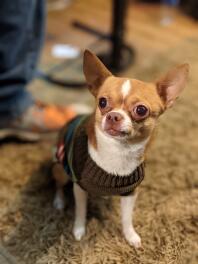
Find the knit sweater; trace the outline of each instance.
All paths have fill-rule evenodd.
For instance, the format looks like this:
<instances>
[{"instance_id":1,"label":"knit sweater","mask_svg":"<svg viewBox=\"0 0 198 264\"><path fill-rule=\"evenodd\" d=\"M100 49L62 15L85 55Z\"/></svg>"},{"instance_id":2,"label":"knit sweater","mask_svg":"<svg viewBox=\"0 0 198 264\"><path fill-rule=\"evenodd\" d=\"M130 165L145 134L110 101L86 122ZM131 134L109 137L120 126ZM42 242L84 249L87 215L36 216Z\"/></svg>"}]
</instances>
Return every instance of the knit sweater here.
<instances>
[{"instance_id":1,"label":"knit sweater","mask_svg":"<svg viewBox=\"0 0 198 264\"><path fill-rule=\"evenodd\" d=\"M140 164L131 174L124 176L115 175L107 172L97 165L93 159L90 156L88 152L88 137L86 131L86 124L88 120L89 116L82 115L84 116L78 116L71 121L67 126L63 133L58 145L58 150L61 148L64 153L64 158L60 160L60 150L56 156L58 161L62 163L66 172L71 178L73 182L77 182L84 190L95 195L101 195L105 196L110 195L127 195L132 193L136 187L140 184L144 177L144 163Z\"/></svg>"}]
</instances>

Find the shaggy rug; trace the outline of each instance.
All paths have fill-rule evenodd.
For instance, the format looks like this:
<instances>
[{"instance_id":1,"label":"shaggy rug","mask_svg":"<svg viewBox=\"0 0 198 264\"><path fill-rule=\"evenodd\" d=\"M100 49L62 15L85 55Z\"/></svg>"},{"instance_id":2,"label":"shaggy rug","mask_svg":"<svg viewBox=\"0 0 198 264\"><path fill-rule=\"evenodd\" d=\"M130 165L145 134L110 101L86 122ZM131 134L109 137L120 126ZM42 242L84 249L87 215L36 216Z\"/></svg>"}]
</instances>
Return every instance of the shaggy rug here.
<instances>
[{"instance_id":1,"label":"shaggy rug","mask_svg":"<svg viewBox=\"0 0 198 264\"><path fill-rule=\"evenodd\" d=\"M142 239L143 249L137 250L127 244L122 235L120 221L119 198L105 198L89 199L87 233L81 242L76 242L71 233L74 215L74 205L70 185L65 190L65 194L68 205L64 212L60 213L53 209L52 204L55 189L50 173L52 141L47 141L36 144L22 144L10 141L0 144L0 231L1 241L8 251L16 257L19 263L32 264L81 264L123 264L158 263L177 264L198 263L197 255L198 227L198 192L197 188L198 166L197 160L198 146L198 38L187 39L180 44L180 48L175 48L163 55L154 57L144 66L137 65L127 71L126 75L146 80L150 80L178 62L189 61L191 65L190 79L185 91L173 109L169 110L161 119L155 140L148 155L145 179L140 188L140 192L135 209L134 224Z\"/></svg>"}]
</instances>

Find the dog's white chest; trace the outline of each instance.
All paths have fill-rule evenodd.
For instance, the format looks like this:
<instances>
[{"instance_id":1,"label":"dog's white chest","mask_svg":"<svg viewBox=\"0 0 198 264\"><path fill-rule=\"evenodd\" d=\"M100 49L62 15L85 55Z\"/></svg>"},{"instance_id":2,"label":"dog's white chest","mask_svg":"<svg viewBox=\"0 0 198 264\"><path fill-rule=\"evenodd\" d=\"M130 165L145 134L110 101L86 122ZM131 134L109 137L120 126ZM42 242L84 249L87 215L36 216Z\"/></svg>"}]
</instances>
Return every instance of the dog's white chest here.
<instances>
[{"instance_id":1,"label":"dog's white chest","mask_svg":"<svg viewBox=\"0 0 198 264\"><path fill-rule=\"evenodd\" d=\"M142 142L141 144L137 144L130 146L127 145L122 142L116 141L116 140L105 135L98 129L96 132L97 140L97 150L90 144L88 142L88 147L89 153L91 157L96 163L100 167L110 174L115 174L120 176L124 176L129 174L133 172L136 168L136 167L140 165L141 161L140 157L141 157L143 153L145 148L146 142Z\"/></svg>"}]
</instances>

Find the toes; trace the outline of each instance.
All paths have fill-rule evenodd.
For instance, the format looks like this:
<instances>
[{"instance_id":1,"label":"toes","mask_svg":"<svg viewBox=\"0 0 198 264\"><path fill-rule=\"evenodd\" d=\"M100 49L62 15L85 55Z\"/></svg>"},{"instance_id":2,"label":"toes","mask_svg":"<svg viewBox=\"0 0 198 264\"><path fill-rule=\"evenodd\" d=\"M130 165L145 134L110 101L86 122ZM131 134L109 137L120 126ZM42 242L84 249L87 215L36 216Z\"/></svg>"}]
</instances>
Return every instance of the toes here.
<instances>
[{"instance_id":1,"label":"toes","mask_svg":"<svg viewBox=\"0 0 198 264\"><path fill-rule=\"evenodd\" d=\"M141 248L142 247L141 242L141 241L140 237L136 238L135 239L133 238L131 242L134 247L137 248Z\"/></svg>"},{"instance_id":2,"label":"toes","mask_svg":"<svg viewBox=\"0 0 198 264\"><path fill-rule=\"evenodd\" d=\"M81 226L82 227L74 227L73 232L73 234L76 240L78 241L82 240L81 239L85 234L85 227Z\"/></svg>"},{"instance_id":3,"label":"toes","mask_svg":"<svg viewBox=\"0 0 198 264\"><path fill-rule=\"evenodd\" d=\"M134 246L136 248L141 248L142 247L141 243L141 239L139 235L137 233L133 233L130 237L126 237L126 238L130 245Z\"/></svg>"}]
</instances>

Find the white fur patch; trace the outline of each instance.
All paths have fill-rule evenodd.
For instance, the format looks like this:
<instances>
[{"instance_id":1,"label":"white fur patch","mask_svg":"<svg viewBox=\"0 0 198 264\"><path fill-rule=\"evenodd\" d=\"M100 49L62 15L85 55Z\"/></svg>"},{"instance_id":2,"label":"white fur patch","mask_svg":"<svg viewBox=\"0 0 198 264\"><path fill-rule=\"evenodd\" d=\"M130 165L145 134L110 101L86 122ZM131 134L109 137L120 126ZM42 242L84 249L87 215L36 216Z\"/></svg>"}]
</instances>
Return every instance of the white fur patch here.
<instances>
[{"instance_id":1,"label":"white fur patch","mask_svg":"<svg viewBox=\"0 0 198 264\"><path fill-rule=\"evenodd\" d=\"M131 84L130 80L126 80L123 84L121 88L122 90L123 99L125 99L125 98L129 93L132 87Z\"/></svg>"},{"instance_id":2,"label":"white fur patch","mask_svg":"<svg viewBox=\"0 0 198 264\"><path fill-rule=\"evenodd\" d=\"M124 234L126 239L129 243L137 248L141 247L141 239L134 229L132 221L133 219L133 212L137 195L136 193L135 195L129 196L121 196L121 213L123 232Z\"/></svg>"},{"instance_id":3,"label":"white fur patch","mask_svg":"<svg viewBox=\"0 0 198 264\"><path fill-rule=\"evenodd\" d=\"M75 220L74 224L73 231L74 236L77 241L81 240L82 237L85 233L86 218L87 208L87 194L78 184L74 183L73 189L74 193L75 203Z\"/></svg>"},{"instance_id":4,"label":"white fur patch","mask_svg":"<svg viewBox=\"0 0 198 264\"><path fill-rule=\"evenodd\" d=\"M63 198L58 194L60 193L56 193L56 195L54 199L53 204L54 208L58 210L63 210L65 206L65 202Z\"/></svg>"},{"instance_id":5,"label":"white fur patch","mask_svg":"<svg viewBox=\"0 0 198 264\"><path fill-rule=\"evenodd\" d=\"M107 135L97 127L95 129L96 134L97 146L97 151L88 141L88 150L91 157L96 163L99 167L103 168L106 172L117 175L122 176L128 175L128 174L132 173L141 162L140 158L144 152L148 139L145 140L138 144L130 145L122 141Z\"/></svg>"}]
</instances>

